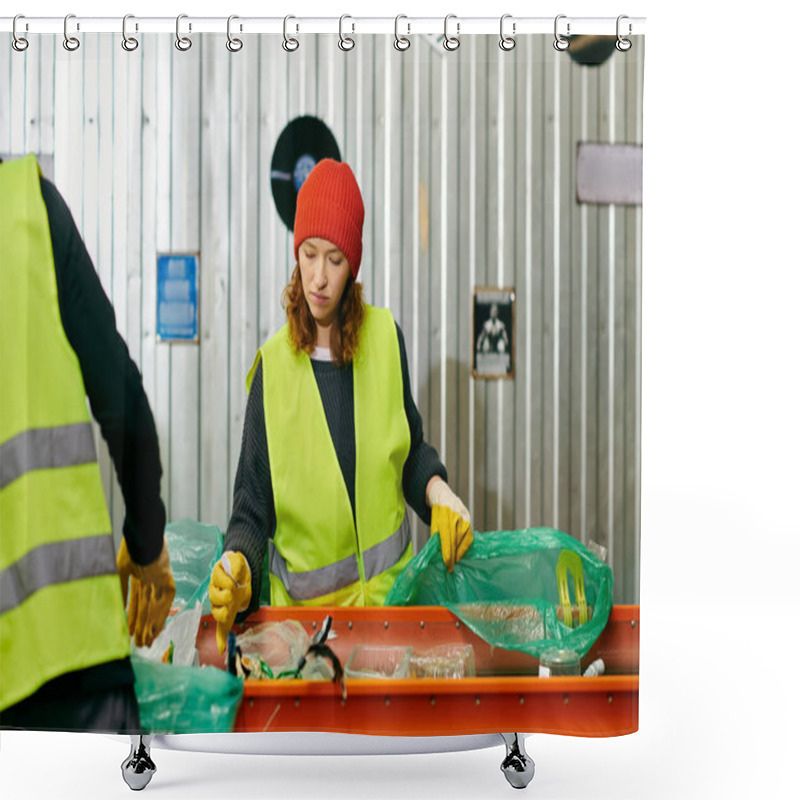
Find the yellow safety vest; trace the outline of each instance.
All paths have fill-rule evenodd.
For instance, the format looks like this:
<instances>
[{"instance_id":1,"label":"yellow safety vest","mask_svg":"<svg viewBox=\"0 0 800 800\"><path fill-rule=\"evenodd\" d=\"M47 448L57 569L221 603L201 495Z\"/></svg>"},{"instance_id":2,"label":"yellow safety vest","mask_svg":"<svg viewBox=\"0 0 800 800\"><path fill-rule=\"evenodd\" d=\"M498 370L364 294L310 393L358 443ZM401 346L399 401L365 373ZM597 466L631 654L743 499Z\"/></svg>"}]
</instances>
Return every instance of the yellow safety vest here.
<instances>
[{"instance_id":1,"label":"yellow safety vest","mask_svg":"<svg viewBox=\"0 0 800 800\"><path fill-rule=\"evenodd\" d=\"M80 365L62 327L49 226L36 159L32 155L0 166L0 711L26 698L51 679L65 673L123 657L129 654L129 640L111 533Z\"/></svg>"},{"instance_id":2,"label":"yellow safety vest","mask_svg":"<svg viewBox=\"0 0 800 800\"><path fill-rule=\"evenodd\" d=\"M295 353L285 325L261 347L248 379L248 388L258 362L262 362L264 409L277 528L264 567L264 581L269 580L271 605L381 605L398 574L413 556L402 486L402 471L410 449L410 433L404 406L400 352L395 324L390 311L367 306L353 368L356 459L355 518L334 447L309 357L305 352Z\"/></svg>"}]
</instances>

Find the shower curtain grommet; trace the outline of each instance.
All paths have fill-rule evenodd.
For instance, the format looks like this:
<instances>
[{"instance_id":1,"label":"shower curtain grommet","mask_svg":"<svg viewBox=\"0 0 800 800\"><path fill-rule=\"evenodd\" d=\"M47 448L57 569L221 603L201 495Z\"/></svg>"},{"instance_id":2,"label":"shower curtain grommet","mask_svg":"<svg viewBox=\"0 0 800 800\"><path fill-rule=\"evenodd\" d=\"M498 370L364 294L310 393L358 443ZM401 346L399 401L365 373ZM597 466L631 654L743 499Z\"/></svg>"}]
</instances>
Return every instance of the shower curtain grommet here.
<instances>
[{"instance_id":1,"label":"shower curtain grommet","mask_svg":"<svg viewBox=\"0 0 800 800\"><path fill-rule=\"evenodd\" d=\"M398 15L395 19L395 37L394 46L396 50L403 52L409 49L411 43L409 38L399 35L399 21L402 19L407 19L407 15ZM408 33L410 33L410 24L407 22Z\"/></svg>"},{"instance_id":2,"label":"shower curtain grommet","mask_svg":"<svg viewBox=\"0 0 800 800\"><path fill-rule=\"evenodd\" d=\"M175 47L180 51L184 52L190 49L192 45L192 40L188 37L180 35L180 23L181 19L189 18L187 14L179 14L176 20L176 34ZM189 24L189 29L191 32L191 24Z\"/></svg>"},{"instance_id":3,"label":"shower curtain grommet","mask_svg":"<svg viewBox=\"0 0 800 800\"><path fill-rule=\"evenodd\" d=\"M511 14L504 14L500 20L500 37L499 46L503 51L507 52L514 49L516 42L513 36L505 35L504 28L505 20L513 18ZM512 21L512 34L516 33L516 24Z\"/></svg>"},{"instance_id":4,"label":"shower curtain grommet","mask_svg":"<svg viewBox=\"0 0 800 800\"><path fill-rule=\"evenodd\" d=\"M569 48L569 40L564 37L559 33L558 27L560 19L566 19L566 15L560 14L556 16L554 24L554 39L553 46L557 51L562 52ZM567 21L567 35L570 35L570 23Z\"/></svg>"},{"instance_id":5,"label":"shower curtain grommet","mask_svg":"<svg viewBox=\"0 0 800 800\"><path fill-rule=\"evenodd\" d=\"M243 47L243 43L241 39L232 36L231 27L231 22L235 19L239 19L238 15L232 15L228 17L227 24L227 35L226 48L232 53L241 51Z\"/></svg>"},{"instance_id":6,"label":"shower curtain grommet","mask_svg":"<svg viewBox=\"0 0 800 800\"><path fill-rule=\"evenodd\" d=\"M121 47L128 52L133 52L138 48L139 42L136 38L128 35L127 30L127 23L129 19L133 19L135 15L127 14L123 17L122 26L122 36Z\"/></svg>"},{"instance_id":7,"label":"shower curtain grommet","mask_svg":"<svg viewBox=\"0 0 800 800\"><path fill-rule=\"evenodd\" d=\"M68 51L72 52L76 50L80 47L80 41L75 37L68 34L68 19L75 18L76 14L67 14L64 19L64 36L63 47ZM79 30L79 24L76 29Z\"/></svg>"},{"instance_id":8,"label":"shower curtain grommet","mask_svg":"<svg viewBox=\"0 0 800 800\"><path fill-rule=\"evenodd\" d=\"M296 19L293 15L288 15L284 18L283 31L283 40L282 44L283 48L286 52L295 52L299 47L299 40L288 35L288 21Z\"/></svg>"},{"instance_id":9,"label":"shower curtain grommet","mask_svg":"<svg viewBox=\"0 0 800 800\"><path fill-rule=\"evenodd\" d=\"M352 18L349 14L343 14L339 20L339 40L338 45L341 50L345 52L351 51L355 45L354 39L350 36L345 36L343 29L344 20ZM354 23L351 23L352 33L355 29Z\"/></svg>"},{"instance_id":10,"label":"shower curtain grommet","mask_svg":"<svg viewBox=\"0 0 800 800\"><path fill-rule=\"evenodd\" d=\"M12 37L12 48L18 52L23 52L28 48L29 44L28 39L19 35L17 31L17 24L19 19L25 19L24 15L18 14L13 18Z\"/></svg>"},{"instance_id":11,"label":"shower curtain grommet","mask_svg":"<svg viewBox=\"0 0 800 800\"><path fill-rule=\"evenodd\" d=\"M445 49L451 52L456 50L460 45L460 41L458 37L460 30L460 23L456 22L456 36L452 37L448 36L448 23L450 19L456 19L456 14L449 14L445 17L444 24L444 38L443 45Z\"/></svg>"}]
</instances>

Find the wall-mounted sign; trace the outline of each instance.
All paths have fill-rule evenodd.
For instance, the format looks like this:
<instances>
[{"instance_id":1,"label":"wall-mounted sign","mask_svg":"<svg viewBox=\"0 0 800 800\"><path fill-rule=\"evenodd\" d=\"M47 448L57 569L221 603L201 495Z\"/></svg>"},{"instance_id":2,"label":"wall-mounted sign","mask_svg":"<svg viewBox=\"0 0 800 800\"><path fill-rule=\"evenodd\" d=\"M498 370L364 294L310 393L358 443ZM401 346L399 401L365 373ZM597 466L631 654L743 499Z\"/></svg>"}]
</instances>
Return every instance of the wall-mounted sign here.
<instances>
[{"instance_id":1,"label":"wall-mounted sign","mask_svg":"<svg viewBox=\"0 0 800 800\"><path fill-rule=\"evenodd\" d=\"M198 296L199 256L195 254L168 253L158 255L157 262L157 336L159 341L174 342L195 342L199 341L198 330Z\"/></svg>"},{"instance_id":2,"label":"wall-mounted sign","mask_svg":"<svg viewBox=\"0 0 800 800\"><path fill-rule=\"evenodd\" d=\"M473 364L472 373L475 378L514 378L514 311L515 293L512 288L501 288L479 287L474 290L473 309Z\"/></svg>"},{"instance_id":3,"label":"wall-mounted sign","mask_svg":"<svg viewBox=\"0 0 800 800\"><path fill-rule=\"evenodd\" d=\"M578 203L635 205L642 205L642 145L629 144L588 143L580 142L577 149L576 170L576 188Z\"/></svg>"}]
</instances>

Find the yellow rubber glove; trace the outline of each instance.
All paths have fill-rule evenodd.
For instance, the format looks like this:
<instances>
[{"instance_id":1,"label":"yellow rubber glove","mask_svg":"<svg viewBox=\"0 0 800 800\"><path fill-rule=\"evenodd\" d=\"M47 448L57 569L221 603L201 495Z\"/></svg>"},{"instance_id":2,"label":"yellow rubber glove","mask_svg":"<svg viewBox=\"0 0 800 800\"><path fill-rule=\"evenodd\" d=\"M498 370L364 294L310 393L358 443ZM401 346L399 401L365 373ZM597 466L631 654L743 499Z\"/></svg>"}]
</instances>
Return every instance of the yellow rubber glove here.
<instances>
[{"instance_id":1,"label":"yellow rubber glove","mask_svg":"<svg viewBox=\"0 0 800 800\"><path fill-rule=\"evenodd\" d=\"M145 566L138 565L131 559L124 537L117 555L117 568L122 584L123 602L127 607L127 616L129 633L138 647L149 647L161 631L168 615L175 595L175 584L170 564L167 546L165 540L160 554L154 562Z\"/></svg>"},{"instance_id":2,"label":"yellow rubber glove","mask_svg":"<svg viewBox=\"0 0 800 800\"><path fill-rule=\"evenodd\" d=\"M237 551L226 551L214 567L212 571L209 588L209 596L213 616L217 623L216 634L217 647L220 654L224 653L226 647L227 635L233 624L237 613L248 608L251 598L251 573L249 565L243 554Z\"/></svg>"},{"instance_id":3,"label":"yellow rubber glove","mask_svg":"<svg viewBox=\"0 0 800 800\"><path fill-rule=\"evenodd\" d=\"M432 508L431 527L431 535L439 533L441 543L443 560L449 573L453 570L454 566L465 554L473 542L473 534L469 512L462 502L452 491L445 481L437 480L428 489L428 501Z\"/></svg>"}]
</instances>

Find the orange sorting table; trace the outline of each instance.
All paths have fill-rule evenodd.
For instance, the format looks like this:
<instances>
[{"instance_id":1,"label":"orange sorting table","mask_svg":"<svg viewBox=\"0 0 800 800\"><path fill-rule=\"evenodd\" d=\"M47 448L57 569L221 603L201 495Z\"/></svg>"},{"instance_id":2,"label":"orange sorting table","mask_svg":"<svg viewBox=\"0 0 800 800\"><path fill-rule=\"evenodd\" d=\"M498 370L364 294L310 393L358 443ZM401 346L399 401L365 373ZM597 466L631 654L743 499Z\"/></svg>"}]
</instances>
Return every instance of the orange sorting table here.
<instances>
[{"instance_id":1,"label":"orange sorting table","mask_svg":"<svg viewBox=\"0 0 800 800\"><path fill-rule=\"evenodd\" d=\"M335 637L327 642L344 664L357 643L400 645L422 648L449 643L471 644L475 652L476 677L452 679L347 679L347 699L334 683L295 679L262 681L246 680L243 700L235 721L236 732L287 732L304 731L399 736L445 736L520 731L585 736L613 736L634 733L638 728L639 606L614 606L605 630L581 663L583 668L599 657L607 667L604 676L538 678L538 660L517 651L491 648L445 607L293 608L262 608L234 630L238 633L268 620L298 619L311 635L329 613L332 617ZM224 665L216 649L214 619L208 615L201 623L198 644L201 664Z\"/></svg>"}]
</instances>

